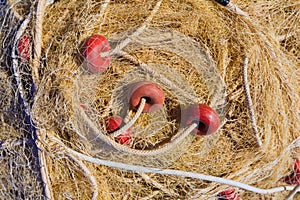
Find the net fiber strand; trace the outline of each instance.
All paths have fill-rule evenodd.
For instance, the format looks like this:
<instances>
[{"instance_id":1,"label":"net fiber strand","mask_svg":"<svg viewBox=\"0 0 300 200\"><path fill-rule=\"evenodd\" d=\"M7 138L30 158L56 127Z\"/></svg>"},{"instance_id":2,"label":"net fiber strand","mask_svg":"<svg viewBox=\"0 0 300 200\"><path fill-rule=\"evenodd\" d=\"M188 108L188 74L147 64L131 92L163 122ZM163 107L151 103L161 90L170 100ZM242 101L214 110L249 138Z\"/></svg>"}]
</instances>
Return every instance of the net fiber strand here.
<instances>
[{"instance_id":1,"label":"net fiber strand","mask_svg":"<svg viewBox=\"0 0 300 200\"><path fill-rule=\"evenodd\" d=\"M284 177L292 176L295 161L300 159L300 108L300 61L300 0L272 1L265 0L249 1L183 0L179 1L101 0L74 0L70 1L56 0L8 0L0 2L0 199L182 199L217 199L220 192L232 187L239 199L300 199L299 186L289 184ZM130 102L133 86L140 82L153 82L161 88L165 96L163 106L157 111L148 113L142 112L143 104L137 109L133 109ZM216 132L210 135L196 135L193 130L199 127L194 123L190 125L185 124L185 110L194 104L207 104L219 114L220 124ZM111 50L99 53L103 60L109 60L110 64L104 73L90 73L83 52L83 46L88 38L97 33L105 37ZM114 116L123 118L124 126L112 133L106 130L107 121ZM129 128L132 135L130 144L120 144L116 138Z\"/></svg>"}]
</instances>

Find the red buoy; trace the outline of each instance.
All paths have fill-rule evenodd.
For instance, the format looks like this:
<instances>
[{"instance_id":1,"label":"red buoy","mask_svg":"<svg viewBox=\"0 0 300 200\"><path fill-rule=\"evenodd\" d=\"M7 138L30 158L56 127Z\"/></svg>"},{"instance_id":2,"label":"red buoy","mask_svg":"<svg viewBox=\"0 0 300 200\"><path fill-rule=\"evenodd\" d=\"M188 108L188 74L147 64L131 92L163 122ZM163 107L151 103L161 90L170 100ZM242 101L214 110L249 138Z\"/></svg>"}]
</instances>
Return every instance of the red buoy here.
<instances>
[{"instance_id":1,"label":"red buoy","mask_svg":"<svg viewBox=\"0 0 300 200\"><path fill-rule=\"evenodd\" d=\"M163 105L165 96L163 91L157 84L150 82L139 82L133 85L130 100L130 104L134 109L138 109L140 102L143 97L146 101L143 111L144 112L153 112L159 110L162 106Z\"/></svg>"},{"instance_id":2,"label":"red buoy","mask_svg":"<svg viewBox=\"0 0 300 200\"><path fill-rule=\"evenodd\" d=\"M106 71L106 70L110 65L111 56L108 56L104 57L100 54L111 51L110 50L110 45L109 43L104 36L97 34L96 34L87 39L83 46L84 67L88 69L90 72L95 73L102 73Z\"/></svg>"},{"instance_id":3,"label":"red buoy","mask_svg":"<svg viewBox=\"0 0 300 200\"><path fill-rule=\"evenodd\" d=\"M228 189L220 192L217 196L218 197L217 200L240 200L240 199L236 193L235 194L235 189L231 188Z\"/></svg>"},{"instance_id":4,"label":"red buoy","mask_svg":"<svg viewBox=\"0 0 300 200\"><path fill-rule=\"evenodd\" d=\"M27 61L29 61L30 57L30 40L28 35L22 35L18 41L17 42L17 52L19 57L26 60Z\"/></svg>"},{"instance_id":5,"label":"red buoy","mask_svg":"<svg viewBox=\"0 0 300 200\"><path fill-rule=\"evenodd\" d=\"M190 125L194 123L198 125L192 132L201 135L208 135L213 133L217 130L220 125L220 120L218 114L215 110L208 106L203 104L195 104L197 105L192 105L183 111L183 123L186 125Z\"/></svg>"},{"instance_id":6,"label":"red buoy","mask_svg":"<svg viewBox=\"0 0 300 200\"><path fill-rule=\"evenodd\" d=\"M110 117L106 124L106 130L110 133L111 133L120 129L123 123L123 119L121 117L117 116ZM117 136L115 139L118 143L123 144L127 144L127 145L131 143L132 139L132 133L130 129L128 129L123 133Z\"/></svg>"},{"instance_id":7,"label":"red buoy","mask_svg":"<svg viewBox=\"0 0 300 200\"><path fill-rule=\"evenodd\" d=\"M284 177L283 178L282 180L288 184L292 185L296 185L300 184L300 160L298 159L296 159L294 163L293 170L290 174Z\"/></svg>"}]
</instances>

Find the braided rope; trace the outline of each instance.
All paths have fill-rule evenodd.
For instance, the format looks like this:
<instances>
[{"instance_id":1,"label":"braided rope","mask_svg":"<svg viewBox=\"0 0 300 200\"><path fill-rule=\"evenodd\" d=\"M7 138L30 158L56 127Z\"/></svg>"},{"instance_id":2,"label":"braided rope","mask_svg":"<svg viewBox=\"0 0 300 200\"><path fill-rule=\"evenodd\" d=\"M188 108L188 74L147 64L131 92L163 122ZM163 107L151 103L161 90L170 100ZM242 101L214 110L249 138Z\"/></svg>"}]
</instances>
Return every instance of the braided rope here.
<instances>
[{"instance_id":1,"label":"braided rope","mask_svg":"<svg viewBox=\"0 0 300 200\"><path fill-rule=\"evenodd\" d=\"M163 147L158 147L155 149L149 150L145 150L133 149L125 145L122 145L116 142L115 140L108 136L102 133L96 126L89 118L86 114L83 108L80 107L80 104L77 104L76 108L79 110L79 114L80 114L84 121L88 126L90 131L95 137L95 139L99 139L115 148L116 150L124 152L131 154L143 156L152 156L161 154L171 149L187 137L197 126L195 123L191 125L186 129L182 131L180 131L175 135L173 140L172 140L167 144Z\"/></svg>"},{"instance_id":2,"label":"braided rope","mask_svg":"<svg viewBox=\"0 0 300 200\"><path fill-rule=\"evenodd\" d=\"M112 133L113 136L116 137L123 133L130 128L134 124L141 114L144 108L146 103L146 99L144 98L142 98L138 109L134 117L125 125L120 129Z\"/></svg>"},{"instance_id":3,"label":"braided rope","mask_svg":"<svg viewBox=\"0 0 300 200\"><path fill-rule=\"evenodd\" d=\"M250 118L251 124L253 131L254 135L255 135L258 146L260 146L262 145L262 141L260 140L257 126L256 119L254 112L253 105L251 97L250 90L248 82L248 71L247 73L248 67L248 58L246 57L244 61L243 70L243 83L245 95L246 96L247 106Z\"/></svg>"},{"instance_id":4,"label":"braided rope","mask_svg":"<svg viewBox=\"0 0 300 200\"><path fill-rule=\"evenodd\" d=\"M38 0L38 2L36 10L36 15L34 31L34 41L33 39L34 47L34 55L32 65L32 77L34 82L38 85L39 81L39 74L38 70L40 66L40 62L42 50L42 35L44 14L46 6L46 0Z\"/></svg>"}]
</instances>

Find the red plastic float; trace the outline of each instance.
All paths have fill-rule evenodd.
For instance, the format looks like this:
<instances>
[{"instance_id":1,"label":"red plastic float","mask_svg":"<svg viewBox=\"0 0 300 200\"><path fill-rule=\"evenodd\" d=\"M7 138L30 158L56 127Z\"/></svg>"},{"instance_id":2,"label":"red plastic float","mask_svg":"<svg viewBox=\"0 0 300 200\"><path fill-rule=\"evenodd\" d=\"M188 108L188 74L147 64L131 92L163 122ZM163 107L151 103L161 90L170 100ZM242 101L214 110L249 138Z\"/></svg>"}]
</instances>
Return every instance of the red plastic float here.
<instances>
[{"instance_id":1,"label":"red plastic float","mask_svg":"<svg viewBox=\"0 0 300 200\"><path fill-rule=\"evenodd\" d=\"M117 116L113 116L107 121L106 126L106 130L110 133L111 133L118 130L121 126L123 123L123 119L121 117ZM115 138L116 141L121 144L125 144L127 145L131 143L132 139L132 133L130 129L129 129L125 131L126 132L119 135Z\"/></svg>"},{"instance_id":2,"label":"red plastic float","mask_svg":"<svg viewBox=\"0 0 300 200\"><path fill-rule=\"evenodd\" d=\"M220 120L218 114L215 110L208 106L203 104L195 104L197 105L192 105L183 111L183 123L187 125L190 125L194 123L198 124L198 126L192 132L200 135L208 135L213 133L217 130L220 125Z\"/></svg>"},{"instance_id":3,"label":"red plastic float","mask_svg":"<svg viewBox=\"0 0 300 200\"><path fill-rule=\"evenodd\" d=\"M218 197L217 200L240 200L240 199L236 193L235 194L235 189L231 188L228 189L223 191L218 194L217 197Z\"/></svg>"},{"instance_id":4,"label":"red plastic float","mask_svg":"<svg viewBox=\"0 0 300 200\"><path fill-rule=\"evenodd\" d=\"M298 159L296 159L294 163L293 170L291 174L287 176L284 177L283 180L285 182L288 184L292 185L296 185L300 184L300 160Z\"/></svg>"},{"instance_id":5,"label":"red plastic float","mask_svg":"<svg viewBox=\"0 0 300 200\"><path fill-rule=\"evenodd\" d=\"M18 54L21 58L27 60L25 61L29 61L30 57L30 39L28 35L22 35L18 41L17 42L17 52Z\"/></svg>"},{"instance_id":6,"label":"red plastic float","mask_svg":"<svg viewBox=\"0 0 300 200\"><path fill-rule=\"evenodd\" d=\"M85 68L87 68L90 72L95 73L102 73L106 71L106 70L110 65L111 56L102 57L101 54L110 51L110 45L109 43L104 36L97 34L96 34L87 39L83 46L83 50L84 64Z\"/></svg>"},{"instance_id":7,"label":"red plastic float","mask_svg":"<svg viewBox=\"0 0 300 200\"><path fill-rule=\"evenodd\" d=\"M138 109L138 107L143 97L146 101L143 111L143 112L147 113L152 112L159 110L162 106L164 102L165 96L163 91L157 84L150 82L138 82L133 86L130 99L130 104L134 109Z\"/></svg>"}]
</instances>

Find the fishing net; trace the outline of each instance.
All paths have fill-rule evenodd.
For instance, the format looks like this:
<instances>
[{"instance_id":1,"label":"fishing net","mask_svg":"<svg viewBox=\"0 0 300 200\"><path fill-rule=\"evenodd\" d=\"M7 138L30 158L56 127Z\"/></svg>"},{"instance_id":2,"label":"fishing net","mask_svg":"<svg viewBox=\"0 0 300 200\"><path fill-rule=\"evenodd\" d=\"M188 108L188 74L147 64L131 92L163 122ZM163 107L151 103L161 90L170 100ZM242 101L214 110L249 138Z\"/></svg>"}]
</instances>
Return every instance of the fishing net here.
<instances>
[{"instance_id":1,"label":"fishing net","mask_svg":"<svg viewBox=\"0 0 300 200\"><path fill-rule=\"evenodd\" d=\"M241 199L274 198L281 199L289 195L291 188L281 178L290 174L295 159L299 159L299 59L299 4L296 0L284 1L258 1L254 2L236 1L223 6L214 1L196 1L192 0L178 1L66 1L10 1L1 3L0 95L1 119L0 149L1 153L1 197L9 199L217 199L220 192L229 187L235 187L235 191ZM184 111L194 104L207 104L219 114L220 125L217 131L210 135L198 135L192 132L196 124L188 125L184 122ZM83 49L86 39L95 34L104 35L112 51L104 52L103 57L110 56L110 64L106 71L92 74L85 65ZM143 103L136 110L129 104L134 85L141 82L151 82L159 86L165 94L164 104L156 112L142 113ZM115 138L120 131L110 133L107 129L107 121L113 116L119 116L125 121L121 131L130 129L133 135L129 144L120 144ZM234 185L231 180L266 190L254 190L250 187ZM198 178L199 174L210 175Z\"/></svg>"},{"instance_id":2,"label":"fishing net","mask_svg":"<svg viewBox=\"0 0 300 200\"><path fill-rule=\"evenodd\" d=\"M79 79L78 87L75 96L77 100L78 113L80 120L76 117L74 122L87 142L92 144L94 152L100 150L99 154L111 154L100 156L106 159L120 160L125 159L124 162L132 162L136 164L148 166L162 166L166 164L171 164L184 150L192 140L189 132L183 130L181 121L176 119L181 112L176 113L176 107L184 108L189 105L195 104L198 100L201 102L207 102L210 96L213 102L212 106L221 113L218 114L224 119L225 91L225 86L214 64L205 53L201 46L191 39L181 34L175 33L171 31L164 31L153 29L148 29L136 38L132 38L131 44L123 51L139 53L137 48L143 49L143 53L149 54L169 52L169 56L179 56L188 61L184 64L190 68L190 73L200 76L197 81L204 83L203 84L207 83L207 87L203 87L197 97L190 84L180 73L170 67L153 63L148 65L143 63L142 67L129 66L129 70L115 81L117 83L111 91L108 91L108 96L111 96L111 102L100 104L101 100L100 91L104 89L108 81L115 80L111 77L107 78L108 74L100 75L96 82L94 81ZM160 85L167 93L166 105L160 111L140 116L138 125L131 127L136 135L134 145L138 148L133 148L118 144L105 135L105 129L101 123L104 119L108 118L111 114L122 116L124 119L130 109L130 89L133 84L141 81L145 81L154 82ZM207 148L214 143L217 137L207 137L205 143ZM158 145L170 137L169 145ZM117 38L112 43L120 44L124 39ZM123 64L119 62L114 61L118 67ZM130 37L130 33L121 33L122 36L126 35ZM108 151L109 146L114 146L116 150L112 149ZM85 105L83 110L80 103ZM185 52L185 49L190 49L191 51ZM144 46L150 48L148 51ZM103 143L105 140L108 146ZM208 77L207 79L201 78L202 77ZM173 111L173 114L167 111ZM94 122L101 122L97 124Z\"/></svg>"}]
</instances>

